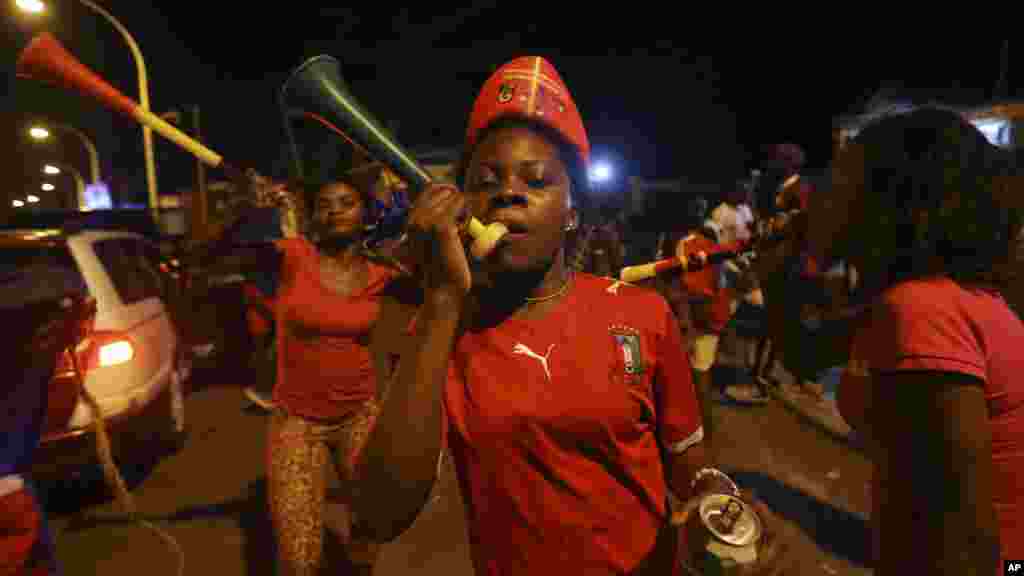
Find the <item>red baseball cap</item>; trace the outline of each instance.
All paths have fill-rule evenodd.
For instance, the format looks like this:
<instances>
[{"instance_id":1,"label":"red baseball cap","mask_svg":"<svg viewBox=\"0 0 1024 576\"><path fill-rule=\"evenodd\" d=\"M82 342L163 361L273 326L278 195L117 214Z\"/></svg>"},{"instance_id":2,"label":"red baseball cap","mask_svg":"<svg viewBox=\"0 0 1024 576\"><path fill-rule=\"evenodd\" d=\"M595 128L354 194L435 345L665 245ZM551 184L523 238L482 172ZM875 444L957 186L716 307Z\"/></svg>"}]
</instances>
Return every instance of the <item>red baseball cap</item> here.
<instances>
[{"instance_id":1,"label":"red baseball cap","mask_svg":"<svg viewBox=\"0 0 1024 576\"><path fill-rule=\"evenodd\" d=\"M580 114L565 84L551 63L541 57L532 56L517 58L500 67L485 83L475 102L470 118L466 136L466 150L475 145L480 132L497 120L506 117L519 117L538 122L556 131L577 149L584 164L589 161L590 146Z\"/></svg>"}]
</instances>

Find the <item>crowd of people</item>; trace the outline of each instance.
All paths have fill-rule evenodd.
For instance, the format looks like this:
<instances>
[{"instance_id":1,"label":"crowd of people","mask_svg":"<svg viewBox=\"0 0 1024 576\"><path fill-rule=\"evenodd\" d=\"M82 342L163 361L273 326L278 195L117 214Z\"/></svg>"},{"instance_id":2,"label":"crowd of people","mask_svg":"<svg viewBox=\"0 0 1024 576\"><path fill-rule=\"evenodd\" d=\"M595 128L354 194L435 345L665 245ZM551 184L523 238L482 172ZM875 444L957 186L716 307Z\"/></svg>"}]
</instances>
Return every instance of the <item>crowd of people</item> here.
<instances>
[{"instance_id":1,"label":"crowd of people","mask_svg":"<svg viewBox=\"0 0 1024 576\"><path fill-rule=\"evenodd\" d=\"M275 530L280 574L317 574L322 567L328 468L334 466L341 481L346 516L344 542L353 570L371 572L379 546L407 530L428 501L446 454L453 462L465 504L473 565L477 574L683 574L687 536L677 528L690 503L709 493L734 494L768 517L765 507L715 466L715 447L729 432L715 429L710 407L716 396L763 404L778 360L812 396L822 395L812 384L822 367L847 366L839 392L842 415L866 438L874 464L872 557L876 574L994 574L1004 559L1024 558L1021 468L1024 462L1024 325L1001 296L1023 223L1014 166L971 125L952 112L928 108L876 121L835 156L830 186L817 190L802 174L805 153L794 145L775 146L761 175L727 190L716 207L695 198L662 238L655 259L676 257L685 264L641 287L620 282L624 236L612 213L585 223L590 146L582 118L557 71L542 57L507 62L486 81L473 106L454 182L433 185L410 199L401 241L367 244L366 233L398 199L355 178L337 178L308 191L249 175L250 204L206 251L207 259L236 255L249 279L250 328L262 336L255 362L274 366L273 377L248 387L254 401L271 411L267 433L268 510ZM735 327L757 343L746 355L750 384L725 388L711 381L720 343ZM510 230L496 250L480 261L466 254L464 224L468 215ZM775 574L783 546L767 521L763 556L748 574ZM398 183L380 171L387 192Z\"/></svg>"}]
</instances>

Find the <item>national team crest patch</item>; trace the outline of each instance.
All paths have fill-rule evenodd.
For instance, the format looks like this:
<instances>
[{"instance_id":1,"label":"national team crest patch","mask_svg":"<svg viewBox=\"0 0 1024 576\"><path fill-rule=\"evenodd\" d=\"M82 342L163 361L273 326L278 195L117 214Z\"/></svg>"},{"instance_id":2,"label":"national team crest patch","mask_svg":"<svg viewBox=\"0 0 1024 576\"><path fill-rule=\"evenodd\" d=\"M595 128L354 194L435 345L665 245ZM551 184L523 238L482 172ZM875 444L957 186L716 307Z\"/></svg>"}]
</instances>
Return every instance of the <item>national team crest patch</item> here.
<instances>
[{"instance_id":1,"label":"national team crest patch","mask_svg":"<svg viewBox=\"0 0 1024 576\"><path fill-rule=\"evenodd\" d=\"M614 339L617 347L622 355L626 374L631 375L638 375L643 373L645 369L641 347L641 340L639 331L633 328L619 325L612 325L609 330L611 335Z\"/></svg>"}]
</instances>

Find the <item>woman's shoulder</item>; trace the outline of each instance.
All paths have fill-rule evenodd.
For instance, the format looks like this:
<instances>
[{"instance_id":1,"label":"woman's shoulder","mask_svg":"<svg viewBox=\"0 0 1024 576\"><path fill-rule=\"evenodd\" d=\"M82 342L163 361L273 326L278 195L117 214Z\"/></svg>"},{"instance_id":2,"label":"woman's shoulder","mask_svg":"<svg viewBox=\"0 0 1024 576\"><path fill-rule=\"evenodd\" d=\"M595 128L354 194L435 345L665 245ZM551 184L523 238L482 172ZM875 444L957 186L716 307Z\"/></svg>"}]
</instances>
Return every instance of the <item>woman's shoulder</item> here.
<instances>
[{"instance_id":1,"label":"woman's shoulder","mask_svg":"<svg viewBox=\"0 0 1024 576\"><path fill-rule=\"evenodd\" d=\"M366 292L371 295L392 296L407 299L418 294L418 282L403 271L387 262L383 262L372 259L368 259L367 263L368 275Z\"/></svg>"},{"instance_id":2,"label":"woman's shoulder","mask_svg":"<svg viewBox=\"0 0 1024 576\"><path fill-rule=\"evenodd\" d=\"M312 257L316 255L316 248L309 240L302 236L296 236L294 237L285 237L274 240L273 244L278 251L283 254L286 259L291 260Z\"/></svg>"},{"instance_id":3,"label":"woman's shoulder","mask_svg":"<svg viewBox=\"0 0 1024 576\"><path fill-rule=\"evenodd\" d=\"M987 310L1006 308L1008 311L1008 306L996 290L978 285L963 284L946 277L931 277L903 281L887 288L879 298L880 309L889 313L904 314L910 313L919 314L937 313L944 315L952 313L964 313L969 314L982 313Z\"/></svg>"},{"instance_id":4,"label":"woman's shoulder","mask_svg":"<svg viewBox=\"0 0 1024 576\"><path fill-rule=\"evenodd\" d=\"M984 378L984 368L991 352L1007 346L1018 347L1024 340L1024 326L998 294L993 291L961 284L947 278L924 278L901 282L886 289L872 305L863 340L870 343L875 354L887 361L879 363L882 368L913 368L952 371L966 371Z\"/></svg>"},{"instance_id":5,"label":"woman's shoulder","mask_svg":"<svg viewBox=\"0 0 1024 576\"><path fill-rule=\"evenodd\" d=\"M886 325L896 328L924 323L934 323L942 319L951 320L962 315L965 310L963 304L970 304L965 298L968 294L959 286L947 278L928 278L902 281L887 288L878 296L871 308L873 321L871 323L872 327L880 328Z\"/></svg>"},{"instance_id":6,"label":"woman's shoulder","mask_svg":"<svg viewBox=\"0 0 1024 576\"><path fill-rule=\"evenodd\" d=\"M586 315L595 314L613 316L617 318L631 318L637 321L645 318L660 319L671 309L663 296L653 288L629 283L612 278L580 273L577 279L579 286L577 303L586 308Z\"/></svg>"},{"instance_id":7,"label":"woman's shoulder","mask_svg":"<svg viewBox=\"0 0 1024 576\"><path fill-rule=\"evenodd\" d=\"M412 307L419 307L423 301L423 292L418 280L413 277L383 266L378 273L381 281L377 295L383 299L401 306Z\"/></svg>"}]
</instances>

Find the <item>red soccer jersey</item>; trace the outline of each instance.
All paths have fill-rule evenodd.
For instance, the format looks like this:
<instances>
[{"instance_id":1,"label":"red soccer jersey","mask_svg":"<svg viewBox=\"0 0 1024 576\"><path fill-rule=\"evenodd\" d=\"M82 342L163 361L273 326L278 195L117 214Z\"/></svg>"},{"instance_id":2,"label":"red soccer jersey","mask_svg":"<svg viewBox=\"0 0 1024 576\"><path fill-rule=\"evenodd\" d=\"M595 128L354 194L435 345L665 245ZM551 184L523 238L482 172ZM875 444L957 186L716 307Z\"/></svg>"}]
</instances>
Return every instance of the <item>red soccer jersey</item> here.
<instances>
[{"instance_id":1,"label":"red soccer jersey","mask_svg":"<svg viewBox=\"0 0 1024 576\"><path fill-rule=\"evenodd\" d=\"M699 330L716 334L724 330L732 314L731 304L737 298L733 289L722 289L719 284L720 269L718 265L708 265L696 270L684 273L683 281L686 291L694 297L711 300L701 305L707 305L709 314L701 315L709 324L696 326ZM700 234L692 234L680 241L681 250L677 250L677 255L684 254L689 258L700 252L710 255L714 253L740 247L740 242L734 245L722 246Z\"/></svg>"},{"instance_id":2,"label":"red soccer jersey","mask_svg":"<svg viewBox=\"0 0 1024 576\"><path fill-rule=\"evenodd\" d=\"M872 373L902 371L934 371L966 374L982 379L989 407L989 423L992 435L993 498L1000 529L1001 553L1004 559L1024 558L1024 522L1021 518L1024 507L1024 382L1020 377L1024 370L1024 326L999 295L982 290L965 288L945 278L904 282L887 290L854 339L854 349ZM910 486L930 480L918 477L912 468L888 471L889 478L901 479L901 485L895 487L900 497L914 498ZM908 519L907 525L896 526L890 521L882 527L888 535L912 536L923 533ZM863 402L864 394L850 394L850 399L840 406L844 411L871 410L871 401ZM876 438L891 450L909 453L918 448L900 438ZM906 544L921 554L927 554L927 541L913 541ZM879 517L878 478L876 473L875 484L874 517ZM843 385L865 385L852 378L844 380ZM891 461L911 461L897 458Z\"/></svg>"},{"instance_id":3,"label":"red soccer jersey","mask_svg":"<svg viewBox=\"0 0 1024 576\"><path fill-rule=\"evenodd\" d=\"M655 292L580 273L562 304L539 321L507 320L495 328L465 333L456 344L444 397L448 426L448 444L456 466L467 509L472 555L477 574L624 574L664 554L673 555L673 541L657 539L666 522L667 484L659 444L681 450L701 438L702 427L688 359L675 318L665 300Z\"/></svg>"},{"instance_id":4,"label":"red soccer jersey","mask_svg":"<svg viewBox=\"0 0 1024 576\"><path fill-rule=\"evenodd\" d=\"M321 283L318 254L315 247L303 238L278 240L278 247L283 252L282 281L277 300L277 317L278 375L274 393L275 402L294 414L309 418L327 420L343 417L376 395L377 379L368 344L369 333L379 314L381 292L397 274L391 269L370 263L368 284L359 292L346 297L333 294ZM286 328L286 324L299 325L301 333L294 333Z\"/></svg>"}]
</instances>

